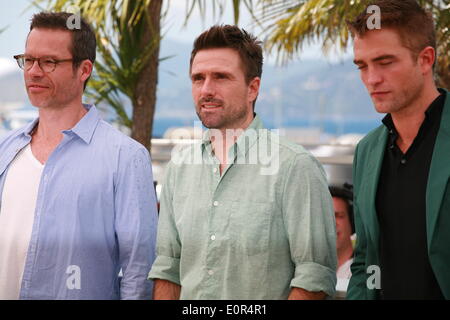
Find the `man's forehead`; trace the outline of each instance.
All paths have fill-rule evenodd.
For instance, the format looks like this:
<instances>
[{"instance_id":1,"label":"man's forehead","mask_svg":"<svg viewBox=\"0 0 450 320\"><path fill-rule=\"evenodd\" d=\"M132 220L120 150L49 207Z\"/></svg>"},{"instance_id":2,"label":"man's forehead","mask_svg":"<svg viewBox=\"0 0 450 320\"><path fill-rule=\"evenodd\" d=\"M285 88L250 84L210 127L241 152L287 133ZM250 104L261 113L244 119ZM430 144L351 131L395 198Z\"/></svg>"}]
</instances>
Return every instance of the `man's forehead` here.
<instances>
[{"instance_id":1,"label":"man's forehead","mask_svg":"<svg viewBox=\"0 0 450 320\"><path fill-rule=\"evenodd\" d=\"M215 48L211 49L206 49L198 51L193 60L193 66L202 66L209 65L219 67L221 66L226 67L231 67L239 65L241 59L237 51L233 49L227 48Z\"/></svg>"},{"instance_id":2,"label":"man's forehead","mask_svg":"<svg viewBox=\"0 0 450 320\"><path fill-rule=\"evenodd\" d=\"M27 37L25 45L25 50L29 52L37 52L43 55L52 56L50 55L70 53L70 49L72 42L72 35L70 31L66 31L57 29L52 29L36 28L31 30Z\"/></svg>"},{"instance_id":3,"label":"man's forehead","mask_svg":"<svg viewBox=\"0 0 450 320\"><path fill-rule=\"evenodd\" d=\"M238 52L236 50L228 48L222 48L218 49L207 49L199 51L194 58L191 68L191 76L198 74L210 73L214 74L229 74L238 77L245 77L245 67Z\"/></svg>"},{"instance_id":4,"label":"man's forehead","mask_svg":"<svg viewBox=\"0 0 450 320\"><path fill-rule=\"evenodd\" d=\"M409 50L403 44L399 35L397 31L392 29L384 29L380 30L374 30L366 32L363 36L355 36L353 48L355 59L359 56L370 59L375 58L382 55L394 55L398 54L401 50Z\"/></svg>"}]
</instances>

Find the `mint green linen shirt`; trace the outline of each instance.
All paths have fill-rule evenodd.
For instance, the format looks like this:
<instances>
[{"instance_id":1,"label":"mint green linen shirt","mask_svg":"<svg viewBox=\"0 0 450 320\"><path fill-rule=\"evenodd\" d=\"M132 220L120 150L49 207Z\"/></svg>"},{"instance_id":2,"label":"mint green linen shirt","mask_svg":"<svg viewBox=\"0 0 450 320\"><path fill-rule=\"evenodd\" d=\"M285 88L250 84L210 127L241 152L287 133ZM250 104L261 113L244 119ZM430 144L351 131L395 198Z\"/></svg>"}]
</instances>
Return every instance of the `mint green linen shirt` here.
<instances>
[{"instance_id":1,"label":"mint green linen shirt","mask_svg":"<svg viewBox=\"0 0 450 320\"><path fill-rule=\"evenodd\" d=\"M213 155L208 130L201 142L190 146L173 156L168 166L161 196L161 206L157 236L157 257L149 274L149 279L165 279L181 286L181 299L286 299L292 287L298 287L310 291L322 291L331 296L335 294L336 276L336 237L333 205L328 189L324 171L320 163L301 146L293 143L264 128L257 115L252 123L238 139L229 152L230 163L221 175L217 158Z\"/></svg>"}]
</instances>

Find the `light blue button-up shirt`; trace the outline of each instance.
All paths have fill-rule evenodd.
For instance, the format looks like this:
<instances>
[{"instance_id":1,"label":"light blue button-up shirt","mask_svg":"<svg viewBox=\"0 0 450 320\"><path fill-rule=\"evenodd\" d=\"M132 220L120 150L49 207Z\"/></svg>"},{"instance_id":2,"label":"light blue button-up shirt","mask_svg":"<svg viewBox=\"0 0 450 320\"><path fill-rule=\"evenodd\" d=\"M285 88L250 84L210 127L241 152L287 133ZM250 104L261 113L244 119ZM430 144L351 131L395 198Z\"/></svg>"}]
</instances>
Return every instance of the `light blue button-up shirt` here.
<instances>
[{"instance_id":1,"label":"light blue button-up shirt","mask_svg":"<svg viewBox=\"0 0 450 320\"><path fill-rule=\"evenodd\" d=\"M152 282L146 279L155 257L155 244L157 219L156 200L149 154L143 146L115 129L101 119L95 106L84 105L89 111L72 129L63 131L63 139L48 159L43 170L39 187L33 227L24 270L20 294L20 299L151 299ZM26 127L15 131L0 140L0 205L5 179L9 166L19 151L32 141L30 133L37 123L37 119ZM123 276L120 282L118 274L121 268Z\"/></svg>"}]
</instances>

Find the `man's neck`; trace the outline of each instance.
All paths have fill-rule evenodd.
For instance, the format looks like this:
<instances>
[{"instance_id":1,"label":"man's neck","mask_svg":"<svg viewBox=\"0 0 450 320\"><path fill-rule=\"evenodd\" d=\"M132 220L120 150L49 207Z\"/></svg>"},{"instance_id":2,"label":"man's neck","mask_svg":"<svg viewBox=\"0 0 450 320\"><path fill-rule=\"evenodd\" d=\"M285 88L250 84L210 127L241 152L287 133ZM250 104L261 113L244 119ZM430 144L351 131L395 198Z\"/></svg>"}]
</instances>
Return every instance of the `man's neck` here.
<instances>
[{"instance_id":1,"label":"man's neck","mask_svg":"<svg viewBox=\"0 0 450 320\"><path fill-rule=\"evenodd\" d=\"M214 131L215 133L211 138L212 149L216 158L220 161L220 174L222 174L225 169L228 165L229 161L228 156L228 152L231 146L235 143L239 136L242 129L238 129L234 131L238 134L234 135L228 134L234 130L230 130L227 132L224 130L217 131L219 130Z\"/></svg>"},{"instance_id":2,"label":"man's neck","mask_svg":"<svg viewBox=\"0 0 450 320\"><path fill-rule=\"evenodd\" d=\"M223 168L225 168L228 163L228 153L229 149L233 146L240 136L250 125L255 117L252 117L244 122L240 127L235 129L231 128L222 129L215 129L211 131L213 134L211 137L212 148L216 157L219 161L221 165L221 173Z\"/></svg>"},{"instance_id":3,"label":"man's neck","mask_svg":"<svg viewBox=\"0 0 450 320\"><path fill-rule=\"evenodd\" d=\"M50 143L59 142L62 138L62 131L70 129L74 127L87 112L82 103L59 108L39 108L39 122L32 138L37 138L42 141L46 141Z\"/></svg>"},{"instance_id":4,"label":"man's neck","mask_svg":"<svg viewBox=\"0 0 450 320\"><path fill-rule=\"evenodd\" d=\"M338 268L340 267L347 261L352 257L353 253L353 248L350 241L349 241L348 245L342 248L338 248L337 250L338 260Z\"/></svg>"},{"instance_id":5,"label":"man's neck","mask_svg":"<svg viewBox=\"0 0 450 320\"><path fill-rule=\"evenodd\" d=\"M428 90L417 99L409 106L398 112L391 114L393 122L398 133L397 144L404 154L408 150L417 135L422 124L425 118L425 112L431 104L440 94L435 86L433 89Z\"/></svg>"}]
</instances>

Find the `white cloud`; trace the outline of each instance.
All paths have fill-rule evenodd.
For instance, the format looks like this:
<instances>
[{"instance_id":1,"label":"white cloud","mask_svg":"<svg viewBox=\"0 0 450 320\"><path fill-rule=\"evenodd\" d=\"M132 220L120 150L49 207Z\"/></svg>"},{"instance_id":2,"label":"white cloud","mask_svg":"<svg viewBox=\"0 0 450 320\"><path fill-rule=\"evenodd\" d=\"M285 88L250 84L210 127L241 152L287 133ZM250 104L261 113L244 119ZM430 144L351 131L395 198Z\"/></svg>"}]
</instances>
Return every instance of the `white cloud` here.
<instances>
[{"instance_id":1,"label":"white cloud","mask_svg":"<svg viewBox=\"0 0 450 320\"><path fill-rule=\"evenodd\" d=\"M18 67L16 63L13 59L3 58L5 57L0 57L0 77L2 77L7 74L17 71Z\"/></svg>"}]
</instances>

